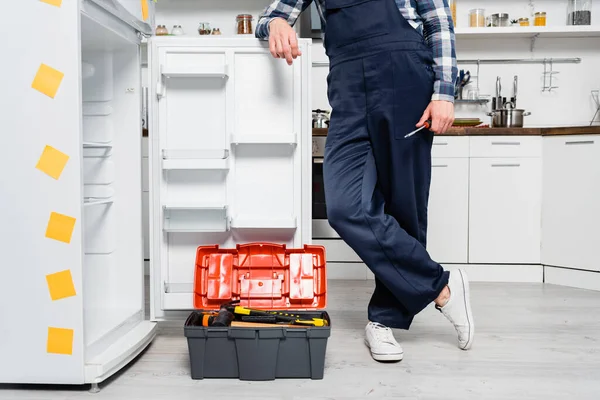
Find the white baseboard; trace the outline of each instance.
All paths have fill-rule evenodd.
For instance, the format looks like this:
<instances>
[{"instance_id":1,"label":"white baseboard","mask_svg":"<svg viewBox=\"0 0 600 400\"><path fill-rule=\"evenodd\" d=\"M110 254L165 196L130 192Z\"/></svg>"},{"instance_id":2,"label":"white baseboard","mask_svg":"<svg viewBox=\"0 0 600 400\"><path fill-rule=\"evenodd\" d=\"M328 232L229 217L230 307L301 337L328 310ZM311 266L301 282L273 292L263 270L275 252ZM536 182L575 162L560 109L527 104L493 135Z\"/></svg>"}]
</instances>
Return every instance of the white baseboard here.
<instances>
[{"instance_id":1,"label":"white baseboard","mask_svg":"<svg viewBox=\"0 0 600 400\"><path fill-rule=\"evenodd\" d=\"M453 265L443 265L444 269L451 271L458 268L463 268L467 273L471 282L502 282L515 283L519 282L528 283L543 283L543 267L539 265ZM328 279L335 280L370 280L374 279L373 273L362 263L333 263L329 262L327 265L327 273Z\"/></svg>"},{"instance_id":2,"label":"white baseboard","mask_svg":"<svg viewBox=\"0 0 600 400\"><path fill-rule=\"evenodd\" d=\"M600 273L598 272L578 270L563 268L544 266L545 276L545 283L591 290L600 291Z\"/></svg>"}]
</instances>

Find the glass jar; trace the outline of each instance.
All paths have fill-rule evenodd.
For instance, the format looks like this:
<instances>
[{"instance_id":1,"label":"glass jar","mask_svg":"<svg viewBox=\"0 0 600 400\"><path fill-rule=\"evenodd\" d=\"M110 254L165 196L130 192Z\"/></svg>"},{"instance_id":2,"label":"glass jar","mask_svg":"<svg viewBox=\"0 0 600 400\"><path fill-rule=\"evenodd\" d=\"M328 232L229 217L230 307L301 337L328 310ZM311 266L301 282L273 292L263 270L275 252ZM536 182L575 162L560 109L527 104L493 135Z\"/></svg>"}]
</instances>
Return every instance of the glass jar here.
<instances>
[{"instance_id":1,"label":"glass jar","mask_svg":"<svg viewBox=\"0 0 600 400\"><path fill-rule=\"evenodd\" d=\"M457 20L456 10L456 6L457 0L451 0L449 1L449 5L451 12L452 19L453 21L453 25L456 26Z\"/></svg>"},{"instance_id":2,"label":"glass jar","mask_svg":"<svg viewBox=\"0 0 600 400\"><path fill-rule=\"evenodd\" d=\"M490 25L493 27L506 27L510 26L510 23L509 14L505 13L499 13L495 14L492 14L491 17L490 21L491 21Z\"/></svg>"},{"instance_id":3,"label":"glass jar","mask_svg":"<svg viewBox=\"0 0 600 400\"><path fill-rule=\"evenodd\" d=\"M470 19L469 26L472 27L484 27L485 25L485 10L483 9L472 9L469 13L469 21Z\"/></svg>"},{"instance_id":4,"label":"glass jar","mask_svg":"<svg viewBox=\"0 0 600 400\"><path fill-rule=\"evenodd\" d=\"M568 15L567 25L591 25L591 12L592 4L591 0L569 0L568 5Z\"/></svg>"},{"instance_id":5,"label":"glass jar","mask_svg":"<svg viewBox=\"0 0 600 400\"><path fill-rule=\"evenodd\" d=\"M174 25L172 30L171 33L172 35L176 36L180 36L184 35L184 32L181 26L182 25Z\"/></svg>"},{"instance_id":6,"label":"glass jar","mask_svg":"<svg viewBox=\"0 0 600 400\"><path fill-rule=\"evenodd\" d=\"M253 17L249 14L241 14L236 17L236 32L241 35L244 34L251 34L253 33L252 26Z\"/></svg>"},{"instance_id":7,"label":"glass jar","mask_svg":"<svg viewBox=\"0 0 600 400\"><path fill-rule=\"evenodd\" d=\"M534 26L546 26L546 12L536 12L534 18Z\"/></svg>"},{"instance_id":8,"label":"glass jar","mask_svg":"<svg viewBox=\"0 0 600 400\"><path fill-rule=\"evenodd\" d=\"M530 23L529 18L519 18L519 20L518 21L520 26L530 26Z\"/></svg>"},{"instance_id":9,"label":"glass jar","mask_svg":"<svg viewBox=\"0 0 600 400\"><path fill-rule=\"evenodd\" d=\"M219 28L214 28L212 31L211 35L221 35L221 32Z\"/></svg>"},{"instance_id":10,"label":"glass jar","mask_svg":"<svg viewBox=\"0 0 600 400\"><path fill-rule=\"evenodd\" d=\"M199 35L210 35L211 33L210 23L202 22L199 24L198 31Z\"/></svg>"},{"instance_id":11,"label":"glass jar","mask_svg":"<svg viewBox=\"0 0 600 400\"><path fill-rule=\"evenodd\" d=\"M169 34L168 30L165 25L158 25L156 29L155 35L158 36L165 36Z\"/></svg>"}]
</instances>

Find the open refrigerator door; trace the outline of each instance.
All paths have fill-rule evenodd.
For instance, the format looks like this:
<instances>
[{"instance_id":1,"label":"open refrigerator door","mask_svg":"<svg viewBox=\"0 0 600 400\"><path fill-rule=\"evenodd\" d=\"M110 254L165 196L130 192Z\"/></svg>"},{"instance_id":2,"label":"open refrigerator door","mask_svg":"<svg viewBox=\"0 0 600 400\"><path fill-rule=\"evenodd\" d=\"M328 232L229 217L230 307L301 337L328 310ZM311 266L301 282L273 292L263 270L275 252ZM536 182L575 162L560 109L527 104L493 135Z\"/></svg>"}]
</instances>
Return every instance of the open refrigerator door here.
<instances>
[{"instance_id":1,"label":"open refrigerator door","mask_svg":"<svg viewBox=\"0 0 600 400\"><path fill-rule=\"evenodd\" d=\"M1 160L2 176L0 206L9 212L5 221L16 229L2 231L0 241L6 264L13 266L4 272L10 282L0 294L0 314L3 322L0 331L0 382L15 383L77 384L102 382L135 358L154 338L156 325L146 319L144 299L141 181L141 91L140 45L144 37L151 34L150 25L134 16L122 3L111 0L87 0L77 1L44 0L37 2L15 2L11 7L11 20L2 26L1 34L15 38L5 51L9 63L3 63L2 74L8 77L5 88L10 102L3 103L3 126L14 134L3 137L9 155ZM19 24L24 20L29 20L31 29L23 31Z\"/></svg>"}]
</instances>

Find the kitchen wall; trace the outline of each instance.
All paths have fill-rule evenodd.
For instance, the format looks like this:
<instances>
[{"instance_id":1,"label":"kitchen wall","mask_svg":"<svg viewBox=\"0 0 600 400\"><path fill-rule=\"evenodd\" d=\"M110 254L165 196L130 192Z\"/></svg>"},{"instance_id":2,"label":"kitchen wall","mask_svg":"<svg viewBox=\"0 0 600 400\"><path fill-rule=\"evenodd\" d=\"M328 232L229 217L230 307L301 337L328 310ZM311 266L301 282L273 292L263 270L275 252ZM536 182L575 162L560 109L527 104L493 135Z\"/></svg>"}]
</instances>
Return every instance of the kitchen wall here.
<instances>
[{"instance_id":1,"label":"kitchen wall","mask_svg":"<svg viewBox=\"0 0 600 400\"><path fill-rule=\"evenodd\" d=\"M553 75L553 86L559 86L551 92L542 92L544 66L540 64L511 64L481 65L479 87L481 95L495 95L496 76L501 76L504 97L512 97L512 85L514 74L519 76L518 107L533 112L525 120L526 126L586 125L590 123L597 107L592 98L591 91L600 89L600 37L590 38L539 38L535 40L533 52L531 50L532 41L527 38L475 38L459 36L457 40L457 59L544 58L553 58L577 57L582 59L581 64L554 64L552 68L560 73ZM511 18L528 17L533 21L532 10L528 5L532 3L535 11L547 11L547 26L562 26L566 25L567 2L561 0L539 1L512 0L502 1L495 0L473 1L457 0L457 25L458 29L468 27L468 11L473 8L484 8L487 15L498 12L508 12ZM316 66L313 70L313 108L329 109L326 93L327 66ZM456 104L456 117L479 117L486 123L490 123L486 113L491 108L491 103L485 106ZM327 61L322 44L315 42L313 46L313 61ZM593 0L592 25L600 27L600 0ZM476 75L477 65L459 65L459 69L469 70L472 76ZM472 79L473 83L465 88L465 97L469 87L477 87L477 81ZM596 115L595 124L600 124L600 115Z\"/></svg>"}]
</instances>

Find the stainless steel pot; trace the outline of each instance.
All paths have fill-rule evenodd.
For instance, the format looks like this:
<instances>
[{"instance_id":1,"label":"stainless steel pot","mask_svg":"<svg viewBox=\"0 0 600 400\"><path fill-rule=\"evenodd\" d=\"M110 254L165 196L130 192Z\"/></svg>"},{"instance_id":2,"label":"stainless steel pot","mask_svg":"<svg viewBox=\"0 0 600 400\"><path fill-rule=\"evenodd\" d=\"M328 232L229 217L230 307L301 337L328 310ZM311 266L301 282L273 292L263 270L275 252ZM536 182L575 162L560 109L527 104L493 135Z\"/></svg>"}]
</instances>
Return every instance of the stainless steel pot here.
<instances>
[{"instance_id":1,"label":"stainless steel pot","mask_svg":"<svg viewBox=\"0 0 600 400\"><path fill-rule=\"evenodd\" d=\"M313 128L328 128L329 126L329 114L327 111L321 110L313 110L312 118L312 122Z\"/></svg>"},{"instance_id":2,"label":"stainless steel pot","mask_svg":"<svg viewBox=\"0 0 600 400\"><path fill-rule=\"evenodd\" d=\"M486 115L492 117L492 127L513 128L522 128L524 124L524 117L532 114L522 109L514 109L508 102L503 109L498 109L491 112Z\"/></svg>"}]
</instances>

